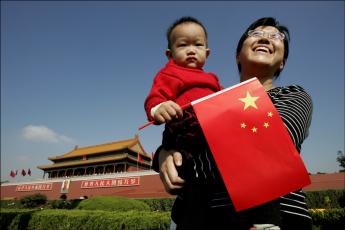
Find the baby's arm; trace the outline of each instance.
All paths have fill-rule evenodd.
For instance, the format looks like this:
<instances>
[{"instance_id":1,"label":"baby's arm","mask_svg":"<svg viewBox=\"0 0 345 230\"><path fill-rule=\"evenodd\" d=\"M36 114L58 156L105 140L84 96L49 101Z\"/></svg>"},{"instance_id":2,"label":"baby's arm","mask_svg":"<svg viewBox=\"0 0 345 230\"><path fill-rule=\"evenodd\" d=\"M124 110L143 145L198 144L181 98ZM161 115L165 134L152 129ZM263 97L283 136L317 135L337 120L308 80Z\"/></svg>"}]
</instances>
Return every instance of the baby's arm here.
<instances>
[{"instance_id":1,"label":"baby's arm","mask_svg":"<svg viewBox=\"0 0 345 230\"><path fill-rule=\"evenodd\" d=\"M155 123L160 124L170 122L172 119L177 118L177 119L182 118L183 114L183 112L180 106L176 103L170 100L161 103L151 109L151 115L154 119Z\"/></svg>"},{"instance_id":2,"label":"baby's arm","mask_svg":"<svg viewBox=\"0 0 345 230\"><path fill-rule=\"evenodd\" d=\"M183 82L178 78L171 75L161 72L155 77L150 92L145 101L144 107L149 121L155 121L156 124L160 124L171 120L171 113L174 115L174 112L168 112L169 116L165 115L166 116L162 115L162 111L159 111L162 109L166 110L169 104L173 103L176 105L172 109L174 110L177 115L182 113L178 112L179 108L177 104L173 102L177 97L178 93L182 90L183 86ZM155 110L156 112L161 105L163 105L158 112L156 118L154 116Z\"/></svg>"}]
</instances>

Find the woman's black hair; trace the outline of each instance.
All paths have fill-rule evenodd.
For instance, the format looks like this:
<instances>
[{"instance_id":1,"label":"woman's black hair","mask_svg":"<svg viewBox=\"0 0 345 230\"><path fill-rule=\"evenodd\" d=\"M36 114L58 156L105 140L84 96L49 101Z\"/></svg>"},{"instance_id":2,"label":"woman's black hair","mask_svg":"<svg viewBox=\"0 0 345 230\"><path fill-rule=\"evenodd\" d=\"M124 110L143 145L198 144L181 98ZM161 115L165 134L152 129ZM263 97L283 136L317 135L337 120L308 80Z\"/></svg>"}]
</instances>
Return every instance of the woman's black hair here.
<instances>
[{"instance_id":1,"label":"woman's black hair","mask_svg":"<svg viewBox=\"0 0 345 230\"><path fill-rule=\"evenodd\" d=\"M260 26L270 26L274 27L279 31L285 35L284 42L284 59L283 61L285 66L289 53L289 48L290 36L288 28L286 26L280 25L279 21L272 17L265 17L257 20L251 24L243 34L240 39L237 46L236 52L236 56L239 54L242 48L244 41L247 39L249 30L253 30ZM278 77L281 71L279 70L274 74L275 78L279 78ZM240 64L238 64L238 68L239 72L241 72L241 68Z\"/></svg>"}]
</instances>

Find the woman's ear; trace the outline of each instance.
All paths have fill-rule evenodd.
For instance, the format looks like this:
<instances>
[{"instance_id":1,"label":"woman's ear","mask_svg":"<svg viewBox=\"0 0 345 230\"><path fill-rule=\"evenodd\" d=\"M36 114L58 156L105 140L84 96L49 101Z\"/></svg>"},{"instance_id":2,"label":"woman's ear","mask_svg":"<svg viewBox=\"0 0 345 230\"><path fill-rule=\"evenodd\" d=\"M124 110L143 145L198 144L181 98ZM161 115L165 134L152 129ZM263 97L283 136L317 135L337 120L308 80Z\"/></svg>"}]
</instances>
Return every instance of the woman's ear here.
<instances>
[{"instance_id":1,"label":"woman's ear","mask_svg":"<svg viewBox=\"0 0 345 230\"><path fill-rule=\"evenodd\" d=\"M166 49L165 53L168 58L168 59L172 58L172 53L170 49Z\"/></svg>"},{"instance_id":2,"label":"woman's ear","mask_svg":"<svg viewBox=\"0 0 345 230\"><path fill-rule=\"evenodd\" d=\"M279 71L282 71L284 67L284 62L283 60L280 64L279 69Z\"/></svg>"}]
</instances>

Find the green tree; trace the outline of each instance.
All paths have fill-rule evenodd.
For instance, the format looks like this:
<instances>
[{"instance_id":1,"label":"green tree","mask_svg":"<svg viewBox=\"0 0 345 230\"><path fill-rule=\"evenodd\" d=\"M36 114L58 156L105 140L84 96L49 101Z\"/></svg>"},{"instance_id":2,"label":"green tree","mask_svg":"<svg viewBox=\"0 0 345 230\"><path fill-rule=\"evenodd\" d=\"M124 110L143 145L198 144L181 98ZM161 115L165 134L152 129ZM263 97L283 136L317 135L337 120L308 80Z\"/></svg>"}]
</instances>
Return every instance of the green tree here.
<instances>
[{"instance_id":1,"label":"green tree","mask_svg":"<svg viewBox=\"0 0 345 230\"><path fill-rule=\"evenodd\" d=\"M342 168L340 171L341 172L345 172L345 153L344 155L343 151L339 150L337 154L338 155L337 160Z\"/></svg>"}]
</instances>

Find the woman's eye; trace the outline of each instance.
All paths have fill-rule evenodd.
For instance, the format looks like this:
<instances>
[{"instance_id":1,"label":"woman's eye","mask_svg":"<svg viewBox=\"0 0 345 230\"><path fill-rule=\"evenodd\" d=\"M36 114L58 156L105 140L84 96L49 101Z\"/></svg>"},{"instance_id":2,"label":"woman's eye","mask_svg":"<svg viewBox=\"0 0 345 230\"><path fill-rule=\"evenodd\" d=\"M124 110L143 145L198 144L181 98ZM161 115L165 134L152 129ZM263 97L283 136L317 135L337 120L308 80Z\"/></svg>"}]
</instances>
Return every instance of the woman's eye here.
<instances>
[{"instance_id":1,"label":"woman's eye","mask_svg":"<svg viewBox=\"0 0 345 230\"><path fill-rule=\"evenodd\" d=\"M263 35L264 34L260 31L257 31L253 32L252 36L257 37L259 37Z\"/></svg>"},{"instance_id":2,"label":"woman's eye","mask_svg":"<svg viewBox=\"0 0 345 230\"><path fill-rule=\"evenodd\" d=\"M270 38L271 36L271 39L277 40L280 39L280 35L278 34L271 34Z\"/></svg>"}]
</instances>

